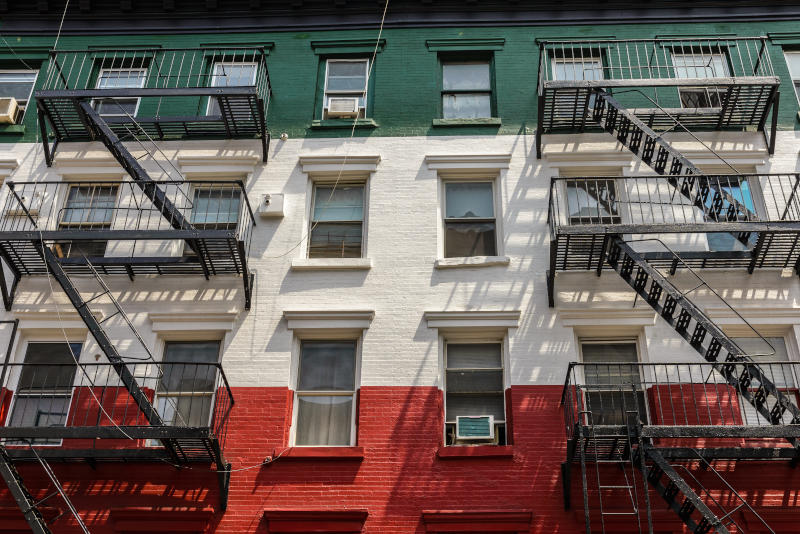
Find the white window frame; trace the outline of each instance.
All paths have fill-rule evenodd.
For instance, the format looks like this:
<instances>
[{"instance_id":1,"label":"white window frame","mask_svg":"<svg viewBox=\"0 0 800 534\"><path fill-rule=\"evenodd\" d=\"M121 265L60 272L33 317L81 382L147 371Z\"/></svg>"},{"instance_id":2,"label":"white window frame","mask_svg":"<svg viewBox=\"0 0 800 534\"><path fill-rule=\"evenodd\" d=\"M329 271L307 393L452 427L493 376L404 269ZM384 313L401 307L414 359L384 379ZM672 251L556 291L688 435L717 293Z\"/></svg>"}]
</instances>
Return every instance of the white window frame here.
<instances>
[{"instance_id":1,"label":"white window frame","mask_svg":"<svg viewBox=\"0 0 800 534\"><path fill-rule=\"evenodd\" d=\"M369 196L369 181L366 177L363 179L352 179L344 181L316 180L310 180L308 223L306 227L308 234L306 249L305 258L314 260L318 259L323 260L340 260L357 259L357 258L335 257L324 257L310 258L311 244L311 231L315 224L314 215L317 187L329 187L334 186L338 189L339 187L360 186L363 188L363 193L361 245L361 252L358 258L365 258L367 257L367 240Z\"/></svg>"},{"instance_id":2,"label":"white window frame","mask_svg":"<svg viewBox=\"0 0 800 534\"><path fill-rule=\"evenodd\" d=\"M16 118L15 124L21 124L24 119L25 114L31 101L32 95L38 79L39 69L0 69L0 74L33 74L34 78L29 93L23 105L18 100L17 103L22 109L22 113Z\"/></svg>"},{"instance_id":3,"label":"white window frame","mask_svg":"<svg viewBox=\"0 0 800 534\"><path fill-rule=\"evenodd\" d=\"M800 59L800 51L796 50L788 50L784 52L784 57L787 64L787 70L789 70L789 74L791 79L793 89L794 89L797 100L800 102L800 87L797 86L800 85L800 72L792 73L789 67L788 56L796 56Z\"/></svg>"},{"instance_id":4,"label":"white window frame","mask_svg":"<svg viewBox=\"0 0 800 534\"><path fill-rule=\"evenodd\" d=\"M504 442L509 445L508 410L508 405L506 395L506 391L509 387L507 347L508 347L507 334L501 338L482 335L477 337L464 334L441 335L442 373L443 409L442 418L443 422L442 431L442 444L448 446L464 446L455 442L451 445L446 445L448 424L457 425L457 421L447 421L446 411L448 358L447 356L448 344L471 344L500 345L501 368L484 368L488 370L500 370L503 383L503 410L504 416L503 420L493 420L494 426L495 440L500 436L496 426L503 424ZM472 369L485 369L483 368L468 368Z\"/></svg>"},{"instance_id":5,"label":"white window frame","mask_svg":"<svg viewBox=\"0 0 800 534\"><path fill-rule=\"evenodd\" d=\"M440 244L441 249L439 257L444 259L469 258L498 257L504 255L502 226L501 223L502 217L501 204L498 192L498 179L500 178L495 175L491 176L461 176L455 175L440 179L440 225L442 238ZM494 256L458 256L449 258L445 256L446 249L447 229L447 208L446 183L491 183L492 187L492 202L494 213L495 235L495 252ZM485 220L477 218L475 220Z\"/></svg>"},{"instance_id":6,"label":"white window frame","mask_svg":"<svg viewBox=\"0 0 800 534\"><path fill-rule=\"evenodd\" d=\"M141 84L137 88L144 88L147 82L148 70L147 68L101 68L98 73L96 83L96 89L103 90L100 85L104 73L113 72L137 72L142 73ZM136 118L141 101L141 97L98 97L94 102L105 99L123 99L136 98L136 105L134 111L131 116ZM100 117L127 117L126 113L103 113Z\"/></svg>"},{"instance_id":7,"label":"white window frame","mask_svg":"<svg viewBox=\"0 0 800 534\"><path fill-rule=\"evenodd\" d=\"M290 446L307 448L322 447L351 447L357 445L357 423L358 401L360 393L362 350L362 335L355 336L346 330L339 333L334 331L314 334L307 333L301 336L295 336L293 351L293 399L292 420L290 434ZM319 396L345 396L349 395L340 390L303 392L299 390L300 378L300 367L302 346L303 342L326 342L324 341L341 342L354 342L354 389L350 395L352 395L352 405L350 427L350 442L346 445L300 445L296 443L299 408L299 399L300 395Z\"/></svg>"},{"instance_id":8,"label":"white window frame","mask_svg":"<svg viewBox=\"0 0 800 534\"><path fill-rule=\"evenodd\" d=\"M211 76L211 82L210 87L236 87L232 86L216 85L215 82L220 77L224 78L221 74L217 74L218 67L233 66L253 66L253 72L251 85L255 86L258 72L258 64L255 62L238 62L232 61L230 62L226 61L224 62L216 62L212 65ZM206 108L206 114L207 116L211 115L212 108L216 100L214 96L210 96Z\"/></svg>"},{"instance_id":9,"label":"white window frame","mask_svg":"<svg viewBox=\"0 0 800 534\"><path fill-rule=\"evenodd\" d=\"M328 91L329 68L331 63L365 63L365 85L362 91L355 90L343 91L331 91L331 93L338 95L351 95L357 98L362 97L364 102L363 106L359 106L358 118L362 119L367 117L367 111L370 71L370 59L366 58L355 58L351 59L343 58L327 58L325 66L325 73L322 108L322 114L321 116L323 120L327 119L328 101Z\"/></svg>"}]
</instances>

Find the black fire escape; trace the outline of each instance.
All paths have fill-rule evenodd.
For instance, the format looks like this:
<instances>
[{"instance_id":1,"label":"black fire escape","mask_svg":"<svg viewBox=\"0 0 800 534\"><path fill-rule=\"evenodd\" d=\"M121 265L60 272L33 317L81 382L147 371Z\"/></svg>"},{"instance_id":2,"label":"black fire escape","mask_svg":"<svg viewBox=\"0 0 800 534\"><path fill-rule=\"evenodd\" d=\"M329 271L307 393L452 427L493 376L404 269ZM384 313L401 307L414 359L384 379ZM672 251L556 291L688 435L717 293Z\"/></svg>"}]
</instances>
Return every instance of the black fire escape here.
<instances>
[{"instance_id":1,"label":"black fire escape","mask_svg":"<svg viewBox=\"0 0 800 534\"><path fill-rule=\"evenodd\" d=\"M266 108L271 93L263 48L145 49L126 49L52 52L43 89L35 93L46 162L51 166L57 146L64 141L101 141L130 176L130 180L7 183L0 213L0 288L6 309L11 311L17 286L23 276L51 276L62 288L108 361L86 363L73 353L72 361L53 363L11 363L12 334L0 378L0 390L12 395L4 426L0 426L0 472L33 532L50 532L39 506L45 499L35 500L13 464L23 461L39 462L74 513L47 461L165 461L179 467L189 462L211 463L216 467L222 509L226 507L230 468L223 455L228 416L235 401L220 364L156 360L109 289L102 276L176 275L205 277L231 275L242 277L245 309L250 308L253 276L246 263L255 219L242 181L188 181L169 172L155 181L127 148L132 145L149 155L158 140L246 138L259 139L264 160L267 154ZM106 333L104 322L114 319L128 326L147 354L122 352ZM88 276L97 286L90 296L80 292L69 276ZM117 310L103 317L97 308L100 303Z\"/></svg>"},{"instance_id":2,"label":"black fire escape","mask_svg":"<svg viewBox=\"0 0 800 534\"><path fill-rule=\"evenodd\" d=\"M612 362L570 364L562 400L569 447L563 469L566 506L571 506L571 466L580 464L586 530L651 532L659 520L650 493L658 494L692 532L773 532L761 516L712 466L716 460L767 459L799 462L800 408L784 384L799 371L792 364L772 362L745 352L689 298L688 294L700 288L721 299L699 274L703 268L754 269L792 269L800 275L800 174L706 175L663 137L673 131L694 139L699 131L763 131L770 154L775 145L779 78L774 75L765 38L691 38L651 40L541 41L537 153L540 157L551 133L606 132L656 173L633 177L556 177L551 180L549 216L551 247L547 281L550 306L555 306L558 272L615 270L628 286L702 356L697 362L639 364ZM709 484L732 495L724 504L714 497ZM677 274L692 280L689 288L680 288L671 277ZM713 482L702 479L689 465L701 465ZM765 340L762 356L772 349ZM771 116L771 132L765 130Z\"/></svg>"}]
</instances>

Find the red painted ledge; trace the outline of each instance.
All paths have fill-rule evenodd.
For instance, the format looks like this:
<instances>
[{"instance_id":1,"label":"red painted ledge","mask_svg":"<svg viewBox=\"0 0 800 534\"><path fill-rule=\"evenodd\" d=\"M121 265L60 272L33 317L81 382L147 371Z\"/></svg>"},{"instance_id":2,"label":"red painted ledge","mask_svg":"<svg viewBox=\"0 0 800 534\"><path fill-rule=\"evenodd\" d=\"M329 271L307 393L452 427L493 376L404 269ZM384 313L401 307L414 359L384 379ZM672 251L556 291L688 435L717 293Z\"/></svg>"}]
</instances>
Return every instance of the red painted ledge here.
<instances>
[{"instance_id":1,"label":"red painted ledge","mask_svg":"<svg viewBox=\"0 0 800 534\"><path fill-rule=\"evenodd\" d=\"M290 447L282 453L276 450L273 455L273 459L277 459L279 455L281 459L294 459L339 460L362 460L364 457L364 447Z\"/></svg>"},{"instance_id":2,"label":"red painted ledge","mask_svg":"<svg viewBox=\"0 0 800 534\"><path fill-rule=\"evenodd\" d=\"M477 446L443 446L438 448L437 452L437 456L442 459L454 459L471 458L475 457L482 458L492 457L501 458L512 458L514 453L513 447L508 445L504 446L492 445L481 445Z\"/></svg>"}]
</instances>

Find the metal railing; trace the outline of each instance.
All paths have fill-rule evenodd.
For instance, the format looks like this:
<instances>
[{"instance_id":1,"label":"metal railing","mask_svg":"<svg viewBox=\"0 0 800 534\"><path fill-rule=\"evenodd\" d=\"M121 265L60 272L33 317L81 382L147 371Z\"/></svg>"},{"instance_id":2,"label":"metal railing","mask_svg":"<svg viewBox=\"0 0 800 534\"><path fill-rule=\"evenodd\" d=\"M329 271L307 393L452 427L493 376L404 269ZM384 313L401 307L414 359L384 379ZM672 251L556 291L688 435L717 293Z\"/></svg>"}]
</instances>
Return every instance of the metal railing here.
<instances>
[{"instance_id":1,"label":"metal railing","mask_svg":"<svg viewBox=\"0 0 800 534\"><path fill-rule=\"evenodd\" d=\"M18 428L53 427L149 426L148 419L140 409L111 363L54 364L46 363L7 363L5 367L5 381L0 387L14 392L4 426ZM155 362L125 363L128 370L152 404L153 408L168 427L208 428L223 445L234 398L221 364L185 362Z\"/></svg>"},{"instance_id":2,"label":"metal railing","mask_svg":"<svg viewBox=\"0 0 800 534\"><path fill-rule=\"evenodd\" d=\"M222 88L254 88L259 98L267 100L271 92L265 49L256 47L232 47L185 48L124 48L51 51L44 84L39 90L46 91L124 90L133 96L158 94L158 90L209 89L198 93L209 95Z\"/></svg>"},{"instance_id":3,"label":"metal railing","mask_svg":"<svg viewBox=\"0 0 800 534\"><path fill-rule=\"evenodd\" d=\"M569 365L562 395L567 438L573 438L577 423L587 426L608 425L625 425L630 412L637 412L643 424L666 426L759 426L796 424L790 412L774 411L773 420L768 420L751 402L760 385L754 375L751 381L741 380L735 386L728 382L719 370L726 365L739 376L746 376L747 363L731 362L607 363L573 363ZM757 366L768 379L796 406L798 402L800 363L770 360L757 361ZM757 355L743 359L751 365ZM775 402L774 397L764 402ZM766 406L768 412L773 406Z\"/></svg>"},{"instance_id":4,"label":"metal railing","mask_svg":"<svg viewBox=\"0 0 800 534\"><path fill-rule=\"evenodd\" d=\"M691 85L702 79L704 85L724 85L733 79L775 77L774 70L769 56L767 37L702 38L696 36L686 38L617 40L613 39L589 40L545 40L540 42L539 94L553 82L563 82L564 86L574 84L600 87L614 85L616 81L625 81L627 85L636 85L637 81L644 85L657 80L663 85Z\"/></svg>"},{"instance_id":5,"label":"metal railing","mask_svg":"<svg viewBox=\"0 0 800 534\"><path fill-rule=\"evenodd\" d=\"M610 177L555 177L551 179L549 218L552 237L556 235L559 227L570 226L574 227L604 225L663 225L666 233L669 225L735 222L740 221L736 213L747 212L755 214L760 222L777 222L800 221L800 174L767 174L763 175L707 175ZM725 191L729 196L725 199L717 191ZM719 214L716 219L709 217L709 212ZM729 211L735 215L732 219L727 218Z\"/></svg>"}]
</instances>

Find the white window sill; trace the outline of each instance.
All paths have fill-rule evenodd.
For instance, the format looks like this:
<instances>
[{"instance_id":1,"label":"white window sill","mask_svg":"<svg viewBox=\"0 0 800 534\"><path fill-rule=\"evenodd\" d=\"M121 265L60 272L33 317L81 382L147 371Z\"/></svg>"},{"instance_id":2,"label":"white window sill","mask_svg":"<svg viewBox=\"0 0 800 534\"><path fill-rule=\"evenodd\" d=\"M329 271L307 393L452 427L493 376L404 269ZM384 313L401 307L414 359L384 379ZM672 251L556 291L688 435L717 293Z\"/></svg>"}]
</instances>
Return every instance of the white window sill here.
<instances>
[{"instance_id":1,"label":"white window sill","mask_svg":"<svg viewBox=\"0 0 800 534\"><path fill-rule=\"evenodd\" d=\"M471 257L441 258L436 260L435 264L435 268L440 269L463 268L488 267L495 266L506 266L510 264L510 257L506 256L475 256Z\"/></svg>"},{"instance_id":2,"label":"white window sill","mask_svg":"<svg viewBox=\"0 0 800 534\"><path fill-rule=\"evenodd\" d=\"M311 259L305 258L294 258L291 263L291 270L369 270L372 266L371 258L315 258Z\"/></svg>"}]
</instances>

